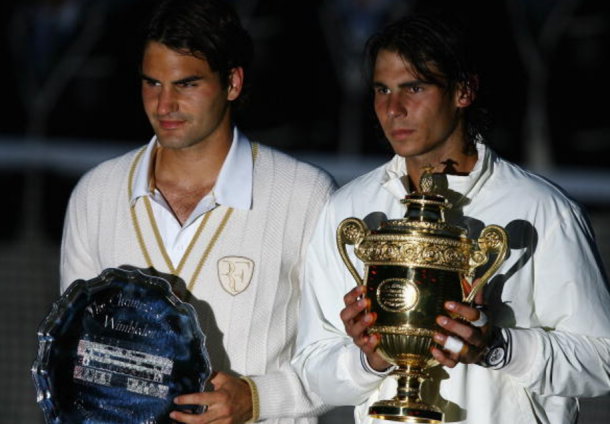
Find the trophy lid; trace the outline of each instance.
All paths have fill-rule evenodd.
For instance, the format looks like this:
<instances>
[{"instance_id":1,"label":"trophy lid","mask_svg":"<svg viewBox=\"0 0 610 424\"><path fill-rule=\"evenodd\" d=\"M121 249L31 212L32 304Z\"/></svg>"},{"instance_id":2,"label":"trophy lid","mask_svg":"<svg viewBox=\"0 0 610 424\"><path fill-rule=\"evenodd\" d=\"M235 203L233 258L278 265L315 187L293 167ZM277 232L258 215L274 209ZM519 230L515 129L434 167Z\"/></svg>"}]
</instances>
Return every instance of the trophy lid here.
<instances>
[{"instance_id":1,"label":"trophy lid","mask_svg":"<svg viewBox=\"0 0 610 424\"><path fill-rule=\"evenodd\" d=\"M444 210L452 207L448 200L443 196L437 193L437 186L435 180L435 174L432 173L432 166L429 165L424 167L420 182L421 191L416 191L406 196L401 202L408 207L403 219L389 220L382 222L377 233L428 233L435 236L454 238L465 238L467 233L466 229L448 224L445 221Z\"/></svg>"}]
</instances>

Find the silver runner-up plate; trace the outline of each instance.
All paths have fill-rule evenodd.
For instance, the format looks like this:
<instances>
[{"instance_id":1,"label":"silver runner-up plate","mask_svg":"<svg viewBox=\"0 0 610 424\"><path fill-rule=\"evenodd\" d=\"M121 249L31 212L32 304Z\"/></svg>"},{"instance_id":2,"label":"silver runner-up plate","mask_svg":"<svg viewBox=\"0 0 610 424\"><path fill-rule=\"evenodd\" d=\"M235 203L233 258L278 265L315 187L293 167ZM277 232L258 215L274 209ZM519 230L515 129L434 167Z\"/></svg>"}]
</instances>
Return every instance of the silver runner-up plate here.
<instances>
[{"instance_id":1,"label":"silver runner-up plate","mask_svg":"<svg viewBox=\"0 0 610 424\"><path fill-rule=\"evenodd\" d=\"M48 424L161 424L174 422L169 418L170 411L179 410L198 413L203 409L199 406L178 406L172 402L175 397L182 394L202 392L211 371L209 358L204 344L205 340L194 309L190 304L182 302L172 291L169 283L162 278L148 276L137 270L107 269L93 280L76 280L54 304L51 311L41 324L38 333L39 345L37 358L31 369L37 392L37 400Z\"/></svg>"}]
</instances>

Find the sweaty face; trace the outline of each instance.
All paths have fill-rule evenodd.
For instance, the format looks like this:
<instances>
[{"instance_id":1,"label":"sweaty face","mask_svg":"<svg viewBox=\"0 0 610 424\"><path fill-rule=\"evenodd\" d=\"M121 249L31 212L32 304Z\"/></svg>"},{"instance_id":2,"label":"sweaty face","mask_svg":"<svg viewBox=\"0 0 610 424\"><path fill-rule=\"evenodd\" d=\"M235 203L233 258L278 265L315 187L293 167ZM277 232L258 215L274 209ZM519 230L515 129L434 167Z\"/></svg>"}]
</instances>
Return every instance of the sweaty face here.
<instances>
[{"instance_id":1,"label":"sweaty face","mask_svg":"<svg viewBox=\"0 0 610 424\"><path fill-rule=\"evenodd\" d=\"M430 164L447 157L456 149L462 149L464 140L459 121L459 108L470 105L470 97L465 98L459 90L452 94L447 93L444 88L421 81L408 63L394 51L382 50L378 53L373 76L375 112L385 134L396 154L409 159L429 160Z\"/></svg>"},{"instance_id":2,"label":"sweaty face","mask_svg":"<svg viewBox=\"0 0 610 424\"><path fill-rule=\"evenodd\" d=\"M217 72L211 70L207 61L193 56L176 52L157 42L150 42L145 49L142 65L142 95L145 111L161 145L166 148L175 149L182 149L194 146L230 131L229 101L233 99L234 94L222 86Z\"/></svg>"}]
</instances>

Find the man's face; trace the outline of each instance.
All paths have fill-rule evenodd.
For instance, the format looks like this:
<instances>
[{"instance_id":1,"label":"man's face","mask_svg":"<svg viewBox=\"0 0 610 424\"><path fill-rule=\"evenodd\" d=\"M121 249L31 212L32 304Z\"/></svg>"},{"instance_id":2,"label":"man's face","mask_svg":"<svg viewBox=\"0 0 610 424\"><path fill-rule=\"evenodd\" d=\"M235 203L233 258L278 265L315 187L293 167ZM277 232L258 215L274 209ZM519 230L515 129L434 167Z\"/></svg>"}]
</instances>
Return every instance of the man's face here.
<instances>
[{"instance_id":1,"label":"man's face","mask_svg":"<svg viewBox=\"0 0 610 424\"><path fill-rule=\"evenodd\" d=\"M157 42L150 42L145 49L142 65L142 95L145 111L161 145L166 148L175 149L182 149L191 147L220 136L226 136L226 132L230 130L230 101L237 97L233 89L222 88L218 73L211 70L207 61L193 56L179 53Z\"/></svg>"},{"instance_id":2,"label":"man's face","mask_svg":"<svg viewBox=\"0 0 610 424\"><path fill-rule=\"evenodd\" d=\"M459 109L470 104L470 97L465 101L459 90L452 94L447 93L443 88L433 84L425 83L419 79L409 63L394 51L380 50L377 56L373 75L375 112L385 134L396 154L408 159L417 158L424 160L446 156L455 149L463 147L464 139L461 131L458 126Z\"/></svg>"}]
</instances>

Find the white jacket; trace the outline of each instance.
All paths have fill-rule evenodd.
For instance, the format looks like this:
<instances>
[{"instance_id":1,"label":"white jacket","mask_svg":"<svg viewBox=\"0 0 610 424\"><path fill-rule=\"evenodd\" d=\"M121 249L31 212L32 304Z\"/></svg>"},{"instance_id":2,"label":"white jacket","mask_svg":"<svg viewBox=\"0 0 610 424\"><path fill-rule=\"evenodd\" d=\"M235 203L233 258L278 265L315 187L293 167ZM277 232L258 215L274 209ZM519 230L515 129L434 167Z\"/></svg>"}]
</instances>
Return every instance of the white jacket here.
<instances>
[{"instance_id":1,"label":"white jacket","mask_svg":"<svg viewBox=\"0 0 610 424\"><path fill-rule=\"evenodd\" d=\"M490 319L495 325L510 329L512 337L512 361L507 367L496 371L473 365L458 364L454 369L439 367L431 369L433 380L424 387L423 396L443 409L446 421L474 424L491 424L574 423L578 415L578 397L600 396L610 392L610 295L591 229L580 207L558 188L542 178L500 158L488 148L478 144L479 159L469 176L448 176L449 199L455 207L446 213L447 222L468 228L470 238L476 239L485 226L495 224L506 228L510 239L510 255L487 286L485 293ZM392 161L344 186L332 196L321 216L308 250L297 350L298 354L293 363L309 387L322 396L326 403L337 405L356 405L356 423L370 423L374 421L367 416L368 406L378 399L389 399L395 395L396 382L391 378L383 379L365 370L360 361L360 351L346 334L339 315L343 306L343 296L356 285L340 257L335 243L335 232L341 220L352 216L368 220L370 228L381 220L402 218L406 209L399 201L406 193L402 180L407 173L404 158L396 156ZM363 265L350 250L351 261L363 272Z\"/></svg>"}]
</instances>

